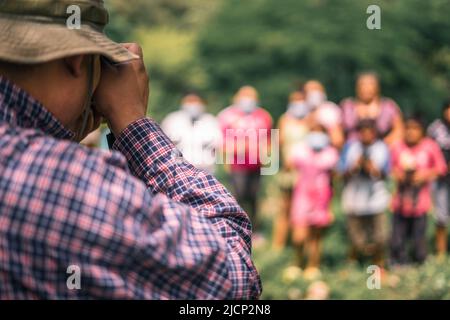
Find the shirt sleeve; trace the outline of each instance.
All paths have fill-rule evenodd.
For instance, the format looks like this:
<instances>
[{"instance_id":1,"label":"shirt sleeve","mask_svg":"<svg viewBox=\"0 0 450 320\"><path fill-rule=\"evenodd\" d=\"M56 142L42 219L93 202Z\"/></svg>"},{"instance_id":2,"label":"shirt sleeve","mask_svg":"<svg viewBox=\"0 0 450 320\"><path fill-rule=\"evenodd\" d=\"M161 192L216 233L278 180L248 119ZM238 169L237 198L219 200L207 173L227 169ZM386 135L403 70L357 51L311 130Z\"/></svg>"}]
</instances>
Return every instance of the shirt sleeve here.
<instances>
[{"instance_id":1,"label":"shirt sleeve","mask_svg":"<svg viewBox=\"0 0 450 320\"><path fill-rule=\"evenodd\" d=\"M431 153L433 161L433 166L437 171L438 175L442 176L446 174L447 172L447 165L443 154L439 146L436 142L430 140L431 144Z\"/></svg>"},{"instance_id":2,"label":"shirt sleeve","mask_svg":"<svg viewBox=\"0 0 450 320\"><path fill-rule=\"evenodd\" d=\"M164 239L165 251L154 256L155 260L172 261L173 268L165 266L160 272L160 276L176 288L174 296L178 298L220 298L243 299L258 298L261 291L260 279L251 259L251 224L245 213L226 189L213 177L187 163L182 156L153 120L144 118L129 125L114 142L113 149L121 152L126 157L130 171L146 185L149 195L154 196L151 201L148 196L138 209L154 216L157 211L158 219L163 225L155 231ZM199 293L193 297L192 292Z\"/></svg>"}]
</instances>

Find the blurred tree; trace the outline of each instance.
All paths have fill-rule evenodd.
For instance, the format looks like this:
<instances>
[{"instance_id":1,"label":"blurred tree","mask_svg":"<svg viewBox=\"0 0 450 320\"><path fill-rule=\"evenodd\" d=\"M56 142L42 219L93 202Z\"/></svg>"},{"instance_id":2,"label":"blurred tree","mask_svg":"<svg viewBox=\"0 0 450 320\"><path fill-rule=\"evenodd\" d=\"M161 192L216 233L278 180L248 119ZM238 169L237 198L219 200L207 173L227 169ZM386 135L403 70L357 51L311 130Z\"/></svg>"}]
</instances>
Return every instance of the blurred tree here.
<instances>
[{"instance_id":1,"label":"blurred tree","mask_svg":"<svg viewBox=\"0 0 450 320\"><path fill-rule=\"evenodd\" d=\"M255 85L261 92L262 102L275 116L279 116L285 109L287 93L309 78L316 78L324 82L331 99L337 101L354 93L354 79L358 72L365 70L373 70L379 73L382 79L383 93L396 99L404 110L422 109L429 116L437 115L441 99L450 92L450 21L447 16L450 11L450 0L422 0L397 1L381 0L302 0L256 0L250 1L228 0L200 33L198 45L202 63L207 73L210 88L218 98L222 105L226 105L231 95L239 86L249 83ZM369 30L366 26L366 9L371 4L378 4L381 8L381 30Z\"/></svg>"},{"instance_id":2,"label":"blurred tree","mask_svg":"<svg viewBox=\"0 0 450 320\"><path fill-rule=\"evenodd\" d=\"M210 17L220 5L221 1L189 0L135 0L131 1L115 0L109 0L107 4L110 14L111 23L106 30L107 34L117 41L122 42L136 41L142 45L144 52L144 58L152 81L149 113L159 121L169 112L177 108L181 96L188 91L203 91L207 86L206 76L199 61L196 44L198 31L203 27Z\"/></svg>"}]
</instances>

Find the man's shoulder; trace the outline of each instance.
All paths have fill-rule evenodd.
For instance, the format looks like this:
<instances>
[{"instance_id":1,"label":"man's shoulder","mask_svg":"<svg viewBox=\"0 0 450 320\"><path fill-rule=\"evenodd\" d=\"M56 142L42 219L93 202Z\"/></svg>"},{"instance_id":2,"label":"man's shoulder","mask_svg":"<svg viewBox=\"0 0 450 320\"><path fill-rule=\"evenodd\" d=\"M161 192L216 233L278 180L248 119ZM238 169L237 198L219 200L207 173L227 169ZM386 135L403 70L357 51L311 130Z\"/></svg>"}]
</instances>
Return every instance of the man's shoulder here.
<instances>
[{"instance_id":1,"label":"man's shoulder","mask_svg":"<svg viewBox=\"0 0 450 320\"><path fill-rule=\"evenodd\" d=\"M79 183L82 179L86 182L92 182L92 176L97 176L97 179L108 177L111 173L118 174L121 172L128 175L126 158L119 152L88 148L72 141L56 139L50 136L45 135L38 131L30 129L24 130L14 128L10 128L2 138L8 147L3 147L0 153L8 153L9 159L14 160L9 163L3 164L13 170L20 170L26 175L31 176L36 175L36 179L39 179L39 175L46 175L49 179L50 185L59 180L67 178L67 183Z\"/></svg>"},{"instance_id":2,"label":"man's shoulder","mask_svg":"<svg viewBox=\"0 0 450 320\"><path fill-rule=\"evenodd\" d=\"M231 106L226 107L219 112L218 115L219 118L225 117L232 114L236 114L238 110L234 105L229 105Z\"/></svg>"},{"instance_id":3,"label":"man's shoulder","mask_svg":"<svg viewBox=\"0 0 450 320\"><path fill-rule=\"evenodd\" d=\"M68 159L68 165L80 165L87 168L101 167L106 168L110 166L120 169L126 170L127 164L125 157L120 152L104 150L96 148L90 148L68 140L60 140L46 136L40 136L30 141L30 145L28 150L30 154L38 157L44 152L49 159L54 158L59 159L63 162Z\"/></svg>"},{"instance_id":4,"label":"man's shoulder","mask_svg":"<svg viewBox=\"0 0 450 320\"><path fill-rule=\"evenodd\" d=\"M265 108L261 107L260 106L257 110L257 113L258 117L259 117L265 121L267 126L269 127L273 126L272 125L273 120L271 115Z\"/></svg>"},{"instance_id":5,"label":"man's shoulder","mask_svg":"<svg viewBox=\"0 0 450 320\"><path fill-rule=\"evenodd\" d=\"M101 213L116 214L124 214L129 210L140 207L147 192L146 186L128 171L127 163L124 156L117 152L111 152L88 148L66 140L58 140L30 130L19 130L17 138L8 138L9 134L0 138L0 156L6 155L11 157L0 163L0 169L5 173L0 177L1 191L5 196L4 202L0 204L0 209L17 210L34 213L38 216L54 216L60 214L73 214L77 216L92 217Z\"/></svg>"}]
</instances>

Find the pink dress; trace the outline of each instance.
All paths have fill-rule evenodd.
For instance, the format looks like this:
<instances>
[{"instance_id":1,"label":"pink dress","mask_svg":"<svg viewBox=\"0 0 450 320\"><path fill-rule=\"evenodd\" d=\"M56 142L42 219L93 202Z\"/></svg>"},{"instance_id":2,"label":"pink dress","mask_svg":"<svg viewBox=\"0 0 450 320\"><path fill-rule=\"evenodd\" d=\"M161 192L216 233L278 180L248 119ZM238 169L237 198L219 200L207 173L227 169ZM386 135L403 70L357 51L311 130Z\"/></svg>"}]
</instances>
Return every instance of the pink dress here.
<instances>
[{"instance_id":1,"label":"pink dress","mask_svg":"<svg viewBox=\"0 0 450 320\"><path fill-rule=\"evenodd\" d=\"M391 160L392 169L400 170L404 171L409 170L420 171L425 173L431 170L436 170L442 175L447 172L447 166L443 155L437 143L430 138L424 138L415 146L411 147L407 146L404 142L400 142L392 146ZM426 183L419 188L414 196L405 196L398 185L393 201L393 212L408 217L416 217L424 215L431 209L432 204L431 191L431 187L430 183Z\"/></svg>"},{"instance_id":2,"label":"pink dress","mask_svg":"<svg viewBox=\"0 0 450 320\"><path fill-rule=\"evenodd\" d=\"M292 200L291 213L291 220L294 226L301 227L307 227L311 226L318 227L325 227L331 224L332 220L332 214L330 208L330 203L332 198L331 175L331 171L338 162L339 155L337 151L334 147L329 146L320 151L314 152L307 144L301 144L296 148L296 152L293 158L293 162L299 173L299 176L295 186Z\"/></svg>"}]
</instances>

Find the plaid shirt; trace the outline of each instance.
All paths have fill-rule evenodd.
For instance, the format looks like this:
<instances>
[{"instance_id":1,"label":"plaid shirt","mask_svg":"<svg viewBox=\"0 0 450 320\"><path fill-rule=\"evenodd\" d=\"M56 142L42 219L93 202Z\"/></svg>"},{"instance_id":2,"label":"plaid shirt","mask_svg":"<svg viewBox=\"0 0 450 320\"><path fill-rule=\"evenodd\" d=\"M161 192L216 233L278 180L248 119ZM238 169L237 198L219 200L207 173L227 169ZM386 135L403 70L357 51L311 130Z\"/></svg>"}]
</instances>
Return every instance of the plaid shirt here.
<instances>
[{"instance_id":1,"label":"plaid shirt","mask_svg":"<svg viewBox=\"0 0 450 320\"><path fill-rule=\"evenodd\" d=\"M213 177L197 169L182 159L171 142L151 119L143 118L129 125L115 141L111 152L89 149L69 141L73 134L67 130L38 102L7 80L0 78L0 299L89 299L93 298L122 299L245 299L258 298L261 291L260 279L251 259L251 226L247 216L226 189ZM72 282L80 274L80 290L69 286Z\"/></svg>"}]
</instances>

